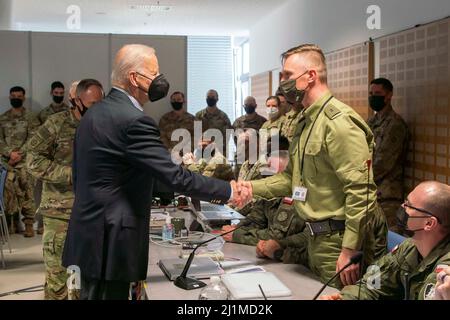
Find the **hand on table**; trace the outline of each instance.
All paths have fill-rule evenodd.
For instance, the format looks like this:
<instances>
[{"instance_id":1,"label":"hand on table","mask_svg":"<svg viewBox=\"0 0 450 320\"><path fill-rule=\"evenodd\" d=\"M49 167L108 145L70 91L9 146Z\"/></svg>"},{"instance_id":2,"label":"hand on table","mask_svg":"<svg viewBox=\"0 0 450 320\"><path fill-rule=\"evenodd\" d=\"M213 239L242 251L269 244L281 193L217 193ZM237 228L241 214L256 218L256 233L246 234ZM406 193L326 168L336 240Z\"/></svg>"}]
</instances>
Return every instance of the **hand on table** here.
<instances>
[{"instance_id":1,"label":"hand on table","mask_svg":"<svg viewBox=\"0 0 450 320\"><path fill-rule=\"evenodd\" d=\"M318 300L342 300L342 295L339 293L334 293L336 294L328 295L324 295L320 296Z\"/></svg>"},{"instance_id":2,"label":"hand on table","mask_svg":"<svg viewBox=\"0 0 450 320\"><path fill-rule=\"evenodd\" d=\"M236 227L235 225L226 225L222 227L222 233L228 232L233 230L237 228ZM233 232L230 233L225 235L224 234L223 239L227 242L232 242L233 234Z\"/></svg>"}]
</instances>

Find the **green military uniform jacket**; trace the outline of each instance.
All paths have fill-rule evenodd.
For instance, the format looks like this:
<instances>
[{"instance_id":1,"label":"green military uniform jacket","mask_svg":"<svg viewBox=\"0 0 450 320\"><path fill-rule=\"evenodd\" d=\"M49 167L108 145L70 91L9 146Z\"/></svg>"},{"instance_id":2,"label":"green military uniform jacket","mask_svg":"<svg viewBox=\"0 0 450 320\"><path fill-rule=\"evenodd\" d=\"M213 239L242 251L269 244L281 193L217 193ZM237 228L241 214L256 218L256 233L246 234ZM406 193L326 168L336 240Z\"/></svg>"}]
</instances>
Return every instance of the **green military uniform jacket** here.
<instances>
[{"instance_id":1,"label":"green military uniform jacket","mask_svg":"<svg viewBox=\"0 0 450 320\"><path fill-rule=\"evenodd\" d=\"M215 129L219 130L222 134L223 138L223 149L224 151L229 140L229 136L226 135L226 129L232 129L231 123L227 114L218 108L214 109L213 108L214 112L209 112L208 107L196 113L195 120L202 122L202 134L209 129Z\"/></svg>"},{"instance_id":2,"label":"green military uniform jacket","mask_svg":"<svg viewBox=\"0 0 450 320\"><path fill-rule=\"evenodd\" d=\"M303 115L299 122L294 139L290 146L290 159L288 167L284 172L265 179L252 182L253 195L268 199L276 197L291 196L295 187L302 186L308 189L305 202L295 201L297 211L304 221L319 221L327 219L345 220L346 229L344 233L342 246L351 249L357 249L361 247L364 223L370 218L362 219L366 216L367 194L369 199L368 207L371 214L375 209L376 201L376 186L373 181L372 170L368 171L367 160L372 159L373 143L373 135L366 123L352 108L332 97L331 93L327 92L308 108L304 110ZM314 121L316 121L306 146L304 146ZM301 172L303 155L304 154L303 172ZM327 105L319 112L328 100Z\"/></svg>"},{"instance_id":3,"label":"green military uniform jacket","mask_svg":"<svg viewBox=\"0 0 450 320\"><path fill-rule=\"evenodd\" d=\"M186 129L190 134L190 141L191 145L190 150L192 151L194 148L194 122L195 118L191 113L185 112L180 116L173 110L165 114L164 114L159 123L160 133L161 140L166 147L171 151L180 141L172 141L172 133L177 129ZM183 140L183 144L187 142Z\"/></svg>"},{"instance_id":4,"label":"green military uniform jacket","mask_svg":"<svg viewBox=\"0 0 450 320\"><path fill-rule=\"evenodd\" d=\"M48 106L39 112L38 117L39 120L42 125L47 119L50 115L64 111L68 111L69 109L68 105L63 102L60 106L56 106L52 103Z\"/></svg>"},{"instance_id":5,"label":"green military uniform jacket","mask_svg":"<svg viewBox=\"0 0 450 320\"><path fill-rule=\"evenodd\" d=\"M450 265L450 237L447 237L431 251L427 257L423 258L420 255L412 239L407 239L399 246L377 261L375 265L379 268L379 272L370 273L366 273L362 280L360 299L365 300L399 300L403 299L414 300L420 300L433 299L437 274L442 268ZM341 292L343 299L350 300L358 299L359 282L358 284L345 287Z\"/></svg>"},{"instance_id":6,"label":"green military uniform jacket","mask_svg":"<svg viewBox=\"0 0 450 320\"><path fill-rule=\"evenodd\" d=\"M373 132L375 140L375 146L373 160L373 168L375 180L378 188L378 198L381 200L397 200L402 201L404 198L404 167L408 146L409 135L407 125L403 119L391 108L388 112L382 115L378 113L369 119L368 123Z\"/></svg>"},{"instance_id":7,"label":"green military uniform jacket","mask_svg":"<svg viewBox=\"0 0 450 320\"><path fill-rule=\"evenodd\" d=\"M24 108L22 113L17 114L13 114L12 109L8 110L0 116L0 150L4 163L8 163L10 154L13 151L19 151L22 155L23 159L25 159L26 153L26 143L28 139L32 137L34 131L39 125L39 121L33 113ZM23 162L22 161L16 165L17 168L21 166Z\"/></svg>"},{"instance_id":8,"label":"green military uniform jacket","mask_svg":"<svg viewBox=\"0 0 450 320\"><path fill-rule=\"evenodd\" d=\"M282 115L280 117L275 120L268 120L262 125L261 129L271 130L272 129L277 129L280 133L282 130L282 128L286 118L284 117L286 116Z\"/></svg>"},{"instance_id":9,"label":"green military uniform jacket","mask_svg":"<svg viewBox=\"0 0 450 320\"><path fill-rule=\"evenodd\" d=\"M39 208L44 215L57 217L63 219L69 219L70 215L70 211L73 205L74 197L72 185L72 172L73 144L79 121L74 116L71 110L57 113L48 117L47 121L37 130L35 134L29 141L27 147L27 156L26 160L29 173L35 177L43 181L43 187L41 203Z\"/></svg>"},{"instance_id":10,"label":"green military uniform jacket","mask_svg":"<svg viewBox=\"0 0 450 320\"><path fill-rule=\"evenodd\" d=\"M285 114L285 121L281 129L281 135L287 138L290 143L292 142L297 126L298 122L302 115L301 111L299 110L297 111L293 109L292 110Z\"/></svg>"},{"instance_id":11,"label":"green military uniform jacket","mask_svg":"<svg viewBox=\"0 0 450 320\"><path fill-rule=\"evenodd\" d=\"M246 221L241 222L238 226L244 223L244 226L238 229L233 232L233 242L251 245L256 245L259 240L267 240L271 239L276 240L280 240L302 231L304 227L304 223L296 213L294 204L289 204L283 203L283 199L277 198L271 200L259 199L254 205L251 211L248 215L250 223ZM250 219L259 223L252 223Z\"/></svg>"},{"instance_id":12,"label":"green military uniform jacket","mask_svg":"<svg viewBox=\"0 0 450 320\"><path fill-rule=\"evenodd\" d=\"M193 172L199 173L203 175L208 177L212 177L223 180L227 181L231 181L234 177L233 171L231 166L226 159L221 153L216 150L213 157L208 161L203 158L198 160L194 163L187 166L187 169Z\"/></svg>"}]
</instances>

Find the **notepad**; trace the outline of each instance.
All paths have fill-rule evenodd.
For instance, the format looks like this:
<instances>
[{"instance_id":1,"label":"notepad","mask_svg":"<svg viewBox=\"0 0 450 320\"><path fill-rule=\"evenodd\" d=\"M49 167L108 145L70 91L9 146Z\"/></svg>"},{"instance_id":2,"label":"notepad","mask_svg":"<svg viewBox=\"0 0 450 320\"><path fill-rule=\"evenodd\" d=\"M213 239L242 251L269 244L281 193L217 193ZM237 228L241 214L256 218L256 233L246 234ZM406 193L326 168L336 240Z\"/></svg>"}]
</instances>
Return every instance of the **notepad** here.
<instances>
[{"instance_id":1,"label":"notepad","mask_svg":"<svg viewBox=\"0 0 450 320\"><path fill-rule=\"evenodd\" d=\"M264 298L259 286L260 284L267 298L274 297L287 297L292 295L291 290L284 285L272 272L255 272L249 273L245 273L239 273L225 274L221 276L222 281L229 291L233 299L251 299Z\"/></svg>"}]
</instances>

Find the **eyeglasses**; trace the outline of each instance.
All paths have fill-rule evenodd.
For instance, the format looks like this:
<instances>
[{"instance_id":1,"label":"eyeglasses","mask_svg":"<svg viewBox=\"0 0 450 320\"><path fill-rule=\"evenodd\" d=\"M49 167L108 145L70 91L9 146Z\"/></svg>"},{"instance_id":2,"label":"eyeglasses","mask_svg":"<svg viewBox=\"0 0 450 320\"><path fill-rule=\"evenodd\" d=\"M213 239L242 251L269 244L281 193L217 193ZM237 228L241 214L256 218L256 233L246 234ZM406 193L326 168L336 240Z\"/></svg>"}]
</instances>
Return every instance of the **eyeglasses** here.
<instances>
[{"instance_id":1,"label":"eyeglasses","mask_svg":"<svg viewBox=\"0 0 450 320\"><path fill-rule=\"evenodd\" d=\"M441 224L441 222L439 218L432 213L424 209L415 207L411 205L410 204L408 199L406 199L402 205L403 207L418 211L419 212L426 214L428 215L426 216L409 216L409 218L428 218L431 216L437 219L438 223Z\"/></svg>"}]
</instances>

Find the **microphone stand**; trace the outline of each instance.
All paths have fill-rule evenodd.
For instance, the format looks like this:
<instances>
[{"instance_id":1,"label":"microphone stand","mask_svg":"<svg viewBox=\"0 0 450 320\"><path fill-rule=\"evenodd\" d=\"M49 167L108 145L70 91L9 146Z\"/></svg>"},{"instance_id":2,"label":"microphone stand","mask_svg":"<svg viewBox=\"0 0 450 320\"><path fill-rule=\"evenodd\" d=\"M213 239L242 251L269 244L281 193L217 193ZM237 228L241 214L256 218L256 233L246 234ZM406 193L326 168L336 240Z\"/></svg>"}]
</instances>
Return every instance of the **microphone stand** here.
<instances>
[{"instance_id":1,"label":"microphone stand","mask_svg":"<svg viewBox=\"0 0 450 320\"><path fill-rule=\"evenodd\" d=\"M185 290L189 290L196 289L206 286L204 282L196 279L187 277L187 273L194 258L196 250L200 247L220 237L233 232L242 227L248 224L242 224L234 229L220 234L198 244L194 250L190 254L182 272L174 281L175 286ZM250 221L261 226L262 224L252 219L245 218Z\"/></svg>"},{"instance_id":2,"label":"microphone stand","mask_svg":"<svg viewBox=\"0 0 450 320\"><path fill-rule=\"evenodd\" d=\"M330 279L322 286L318 293L314 296L313 300L316 300L326 287L338 276L347 268L351 265L354 264L356 264L360 262L363 256L363 254L362 252L358 252L358 253L351 257L349 262Z\"/></svg>"}]
</instances>

